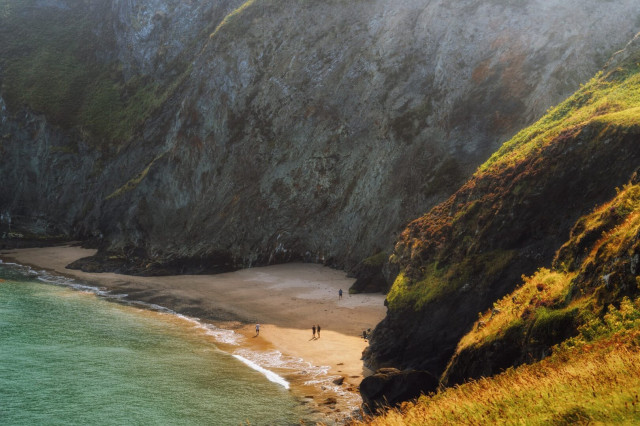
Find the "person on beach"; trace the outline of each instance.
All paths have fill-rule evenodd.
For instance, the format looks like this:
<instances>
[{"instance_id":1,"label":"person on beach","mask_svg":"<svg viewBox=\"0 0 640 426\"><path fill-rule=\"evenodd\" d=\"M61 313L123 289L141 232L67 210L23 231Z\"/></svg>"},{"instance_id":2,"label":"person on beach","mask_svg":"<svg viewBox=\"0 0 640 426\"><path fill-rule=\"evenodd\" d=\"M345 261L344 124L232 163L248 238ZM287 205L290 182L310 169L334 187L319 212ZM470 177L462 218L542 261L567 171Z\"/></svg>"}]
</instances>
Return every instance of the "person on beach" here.
<instances>
[{"instance_id":1,"label":"person on beach","mask_svg":"<svg viewBox=\"0 0 640 426\"><path fill-rule=\"evenodd\" d=\"M316 327L314 324L312 327L313 338L315 339L316 337Z\"/></svg>"},{"instance_id":2,"label":"person on beach","mask_svg":"<svg viewBox=\"0 0 640 426\"><path fill-rule=\"evenodd\" d=\"M342 289L339 289L339 300L342 299L343 291Z\"/></svg>"},{"instance_id":3,"label":"person on beach","mask_svg":"<svg viewBox=\"0 0 640 426\"><path fill-rule=\"evenodd\" d=\"M256 331L256 336L259 335L260 328L260 324L258 322L255 327Z\"/></svg>"},{"instance_id":4,"label":"person on beach","mask_svg":"<svg viewBox=\"0 0 640 426\"><path fill-rule=\"evenodd\" d=\"M319 324L318 324L316 328L317 328L317 336L318 340L320 338L320 334L321 328Z\"/></svg>"}]
</instances>

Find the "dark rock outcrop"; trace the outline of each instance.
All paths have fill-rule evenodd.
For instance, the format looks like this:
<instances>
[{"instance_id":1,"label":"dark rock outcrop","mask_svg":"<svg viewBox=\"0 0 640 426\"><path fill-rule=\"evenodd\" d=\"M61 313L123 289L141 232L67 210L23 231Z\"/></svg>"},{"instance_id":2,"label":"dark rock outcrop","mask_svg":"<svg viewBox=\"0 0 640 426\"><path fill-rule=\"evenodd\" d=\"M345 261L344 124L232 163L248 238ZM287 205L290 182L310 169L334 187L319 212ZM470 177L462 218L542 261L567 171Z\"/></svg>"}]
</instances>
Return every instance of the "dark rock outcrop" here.
<instances>
[{"instance_id":1,"label":"dark rock outcrop","mask_svg":"<svg viewBox=\"0 0 640 426\"><path fill-rule=\"evenodd\" d=\"M356 279L349 291L357 293L372 293L381 292L385 293L389 290L389 285L383 271L388 259L388 254L384 252L379 253L364 260L354 267L352 274Z\"/></svg>"},{"instance_id":2,"label":"dark rock outcrop","mask_svg":"<svg viewBox=\"0 0 640 426\"><path fill-rule=\"evenodd\" d=\"M68 269L77 269L87 272L112 272L124 274L143 276L154 276L188 274L214 274L228 272L235 270L234 261L224 253L211 253L206 257L199 258L191 257L183 259L179 258L169 259L163 258L156 260L151 259L143 252L132 250L119 255L114 255L106 253L100 253L95 256L79 259L68 265Z\"/></svg>"},{"instance_id":3,"label":"dark rock outcrop","mask_svg":"<svg viewBox=\"0 0 640 426\"><path fill-rule=\"evenodd\" d=\"M332 382L336 385L341 386L344 382L345 377L341 377L334 379Z\"/></svg>"},{"instance_id":4,"label":"dark rock outcrop","mask_svg":"<svg viewBox=\"0 0 640 426\"><path fill-rule=\"evenodd\" d=\"M577 310L576 310L550 323L541 325L535 322L529 325L521 324L507 329L502 337L479 348L469 348L456 353L450 361L440 380L441 384L448 387L484 377L490 377L512 367L541 360L550 355L552 346L578 334L576 330L578 322L576 318Z\"/></svg>"},{"instance_id":5,"label":"dark rock outcrop","mask_svg":"<svg viewBox=\"0 0 640 426\"><path fill-rule=\"evenodd\" d=\"M363 408L368 412L374 412L381 408L392 407L398 403L419 397L422 394L427 394L436 390L438 386L438 379L430 373L423 371L402 371L392 368L384 368L379 370L374 374L363 379L360 386L360 390L363 400Z\"/></svg>"}]
</instances>

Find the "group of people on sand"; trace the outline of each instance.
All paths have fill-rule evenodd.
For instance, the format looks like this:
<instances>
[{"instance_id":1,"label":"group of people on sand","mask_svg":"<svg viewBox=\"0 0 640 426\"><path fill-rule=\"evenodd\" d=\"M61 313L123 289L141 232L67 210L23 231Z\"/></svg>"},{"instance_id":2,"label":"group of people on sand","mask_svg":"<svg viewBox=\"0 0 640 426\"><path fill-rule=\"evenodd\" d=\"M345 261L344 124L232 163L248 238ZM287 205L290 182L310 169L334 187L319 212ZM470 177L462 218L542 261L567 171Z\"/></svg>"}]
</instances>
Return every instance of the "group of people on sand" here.
<instances>
[{"instance_id":1,"label":"group of people on sand","mask_svg":"<svg viewBox=\"0 0 640 426\"><path fill-rule=\"evenodd\" d=\"M320 337L321 327L318 323L318 325L313 325L312 328L312 339L319 339ZM255 328L256 334L257 337L259 334L260 328L260 324L256 324ZM343 294L343 290L339 288L338 296L339 294L339 299L342 299ZM363 332L363 336L366 340L366 335L364 331Z\"/></svg>"},{"instance_id":2,"label":"group of people on sand","mask_svg":"<svg viewBox=\"0 0 640 426\"><path fill-rule=\"evenodd\" d=\"M312 328L312 339L319 339L320 337L321 327L318 323L318 325L313 325ZM343 290L341 289L339 289L338 296L339 296L339 300L341 300L343 295Z\"/></svg>"},{"instance_id":3,"label":"group of people on sand","mask_svg":"<svg viewBox=\"0 0 640 426\"><path fill-rule=\"evenodd\" d=\"M320 337L321 327L318 323L318 325L313 325L312 327L313 339L319 339ZM256 323L255 329L256 333L256 338L259 334L260 330L260 324Z\"/></svg>"},{"instance_id":4,"label":"group of people on sand","mask_svg":"<svg viewBox=\"0 0 640 426\"><path fill-rule=\"evenodd\" d=\"M319 324L317 325L313 325L312 327L313 339L319 339L320 337L321 328ZM317 338L316 336L317 333Z\"/></svg>"}]
</instances>

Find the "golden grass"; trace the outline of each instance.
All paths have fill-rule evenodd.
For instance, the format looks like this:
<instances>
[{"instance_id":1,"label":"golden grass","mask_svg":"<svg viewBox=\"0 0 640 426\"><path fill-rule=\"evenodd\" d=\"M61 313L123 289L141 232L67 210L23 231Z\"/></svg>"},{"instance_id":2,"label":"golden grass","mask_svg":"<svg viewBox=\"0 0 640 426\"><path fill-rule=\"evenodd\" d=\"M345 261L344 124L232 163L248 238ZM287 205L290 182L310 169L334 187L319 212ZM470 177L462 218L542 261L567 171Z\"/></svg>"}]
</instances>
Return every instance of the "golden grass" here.
<instances>
[{"instance_id":1,"label":"golden grass","mask_svg":"<svg viewBox=\"0 0 640 426\"><path fill-rule=\"evenodd\" d=\"M542 119L517 134L507 142L478 169L475 175L503 170L532 155L564 133L575 131L589 124L612 125L627 127L640 125L640 76L637 72L639 65L634 64L622 71L618 69L605 74L599 73L572 96L554 108L550 109Z\"/></svg>"},{"instance_id":2,"label":"golden grass","mask_svg":"<svg viewBox=\"0 0 640 426\"><path fill-rule=\"evenodd\" d=\"M478 380L428 396L423 396L415 403L405 403L401 408L392 410L382 416L353 423L373 425L425 425L464 424L468 425L505 424L524 424L528 425L545 424L637 424L640 420L640 404L638 397L640 390L640 333L636 330L630 334L617 334L595 344L558 348L554 355L538 363L508 370L498 376Z\"/></svg>"},{"instance_id":3,"label":"golden grass","mask_svg":"<svg viewBox=\"0 0 640 426\"><path fill-rule=\"evenodd\" d=\"M514 323L520 319L526 309L533 310L541 306L550 306L560 304L564 301L570 283L575 275L552 271L542 267L537 273L530 277L523 277L524 281L523 285L493 304L493 308L479 314L479 319L474 325L472 330L461 339L458 345L457 352L469 347L482 345L500 336Z\"/></svg>"}]
</instances>

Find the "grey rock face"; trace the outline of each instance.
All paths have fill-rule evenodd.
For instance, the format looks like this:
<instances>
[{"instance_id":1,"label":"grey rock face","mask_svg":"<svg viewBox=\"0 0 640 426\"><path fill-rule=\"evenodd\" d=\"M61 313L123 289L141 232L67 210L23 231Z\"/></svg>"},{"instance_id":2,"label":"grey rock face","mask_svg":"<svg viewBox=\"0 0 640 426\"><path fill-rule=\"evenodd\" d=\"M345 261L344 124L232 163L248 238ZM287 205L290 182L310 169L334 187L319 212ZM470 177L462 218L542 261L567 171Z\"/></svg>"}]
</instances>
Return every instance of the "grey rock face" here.
<instances>
[{"instance_id":1,"label":"grey rock face","mask_svg":"<svg viewBox=\"0 0 640 426\"><path fill-rule=\"evenodd\" d=\"M91 179L96 153L84 144L77 134L68 134L48 124L46 118L40 115L22 111L19 116L8 115L3 99L0 97L0 157L2 182L0 192L0 210L9 213L15 225L34 234L53 235L74 233L71 225L76 218L82 215L82 210L87 208L86 203L91 202L91 197L86 191L87 186L95 183L95 179Z\"/></svg>"},{"instance_id":2,"label":"grey rock face","mask_svg":"<svg viewBox=\"0 0 640 426\"><path fill-rule=\"evenodd\" d=\"M217 22L241 4L241 0L223 1L143 0L129 0L125 1L110 1L109 14L97 30L101 36L109 34L113 37L114 45L110 54L122 63L126 76L143 75L151 75L157 79L167 79L167 65L186 53L184 60L191 60L195 51L199 48Z\"/></svg>"},{"instance_id":3,"label":"grey rock face","mask_svg":"<svg viewBox=\"0 0 640 426\"><path fill-rule=\"evenodd\" d=\"M635 0L603 1L443 1L284 1L262 0L242 2L155 0L113 0L96 31L112 43L97 52L106 61L121 61L125 75L145 75L168 83L173 78L168 65L177 59L190 64L189 73L163 107L125 147L109 154L80 150L76 153L42 153L51 137L67 137L44 125L42 137L17 133L2 145L5 151L0 166L6 189L0 191L0 210L39 211L73 235L104 235L103 249L115 250L138 246L151 258L205 257L223 251L234 257L238 266L302 258L346 267L389 246L407 221L422 214L449 194L504 141L573 91L599 69L614 51L621 48L636 33L640 11ZM3 122L1 132L28 119L14 113L9 124ZM93 160L101 162L101 169L91 174ZM59 170L65 160L80 166ZM33 184L21 186L27 175Z\"/></svg>"}]
</instances>

